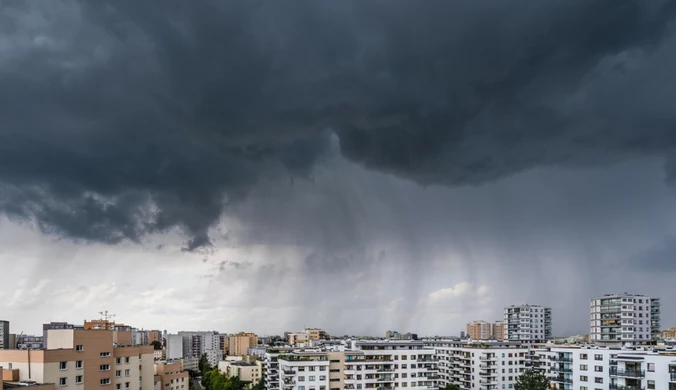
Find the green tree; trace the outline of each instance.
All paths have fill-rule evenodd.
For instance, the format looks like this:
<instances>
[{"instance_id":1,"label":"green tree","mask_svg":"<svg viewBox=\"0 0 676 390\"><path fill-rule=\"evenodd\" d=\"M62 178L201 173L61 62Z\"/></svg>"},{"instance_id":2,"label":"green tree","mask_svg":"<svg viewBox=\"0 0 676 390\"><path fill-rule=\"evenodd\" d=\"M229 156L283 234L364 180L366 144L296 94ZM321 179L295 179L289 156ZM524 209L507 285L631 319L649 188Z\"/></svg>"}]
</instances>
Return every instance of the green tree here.
<instances>
[{"instance_id":1,"label":"green tree","mask_svg":"<svg viewBox=\"0 0 676 390\"><path fill-rule=\"evenodd\" d=\"M162 350L163 347L161 342L155 340L150 343L154 348L154 350Z\"/></svg>"},{"instance_id":2,"label":"green tree","mask_svg":"<svg viewBox=\"0 0 676 390\"><path fill-rule=\"evenodd\" d=\"M458 385L452 384L447 384L444 389L445 390L460 390L460 387Z\"/></svg>"},{"instance_id":3,"label":"green tree","mask_svg":"<svg viewBox=\"0 0 676 390\"><path fill-rule=\"evenodd\" d=\"M252 387L252 390L264 390L264 382L262 378L257 384ZM455 389L458 390L460 389Z\"/></svg>"},{"instance_id":4,"label":"green tree","mask_svg":"<svg viewBox=\"0 0 676 390\"><path fill-rule=\"evenodd\" d=\"M519 376L518 376L514 385L514 390L546 390L550 389L550 382L546 376L543 373L529 369Z\"/></svg>"},{"instance_id":5,"label":"green tree","mask_svg":"<svg viewBox=\"0 0 676 390\"><path fill-rule=\"evenodd\" d=\"M205 376L207 372L211 371L213 369L212 368L207 358L207 356L205 352L201 357L198 364L199 369L203 376Z\"/></svg>"}]
</instances>

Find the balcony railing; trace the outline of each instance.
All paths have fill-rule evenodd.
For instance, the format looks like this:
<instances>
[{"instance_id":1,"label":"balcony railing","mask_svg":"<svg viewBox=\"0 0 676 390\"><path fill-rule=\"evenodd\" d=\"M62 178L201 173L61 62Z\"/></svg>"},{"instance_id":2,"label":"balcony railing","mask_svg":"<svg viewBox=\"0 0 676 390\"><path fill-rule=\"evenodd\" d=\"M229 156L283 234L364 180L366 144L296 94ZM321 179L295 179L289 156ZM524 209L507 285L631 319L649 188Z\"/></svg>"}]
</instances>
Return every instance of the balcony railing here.
<instances>
[{"instance_id":1,"label":"balcony railing","mask_svg":"<svg viewBox=\"0 0 676 390\"><path fill-rule=\"evenodd\" d=\"M550 358L551 361L560 362L567 362L572 363L573 360L572 357L560 357L556 356Z\"/></svg>"},{"instance_id":2,"label":"balcony railing","mask_svg":"<svg viewBox=\"0 0 676 390\"><path fill-rule=\"evenodd\" d=\"M613 383L612 382L609 386L609 390L645 390L645 387L633 386L621 386L617 384Z\"/></svg>"},{"instance_id":3,"label":"balcony railing","mask_svg":"<svg viewBox=\"0 0 676 390\"><path fill-rule=\"evenodd\" d=\"M572 368L558 367L554 366L556 367L551 367L551 371L554 372L571 373L572 373Z\"/></svg>"},{"instance_id":4,"label":"balcony railing","mask_svg":"<svg viewBox=\"0 0 676 390\"><path fill-rule=\"evenodd\" d=\"M645 376L645 370L619 370L614 367L611 367L610 372L610 376L628 377L633 378L644 378Z\"/></svg>"},{"instance_id":5,"label":"balcony railing","mask_svg":"<svg viewBox=\"0 0 676 390\"><path fill-rule=\"evenodd\" d=\"M554 377L552 380L552 381L560 383L571 383L572 385L573 381L572 378Z\"/></svg>"},{"instance_id":6,"label":"balcony railing","mask_svg":"<svg viewBox=\"0 0 676 390\"><path fill-rule=\"evenodd\" d=\"M670 375L670 382L676 382L676 372L671 372Z\"/></svg>"}]
</instances>

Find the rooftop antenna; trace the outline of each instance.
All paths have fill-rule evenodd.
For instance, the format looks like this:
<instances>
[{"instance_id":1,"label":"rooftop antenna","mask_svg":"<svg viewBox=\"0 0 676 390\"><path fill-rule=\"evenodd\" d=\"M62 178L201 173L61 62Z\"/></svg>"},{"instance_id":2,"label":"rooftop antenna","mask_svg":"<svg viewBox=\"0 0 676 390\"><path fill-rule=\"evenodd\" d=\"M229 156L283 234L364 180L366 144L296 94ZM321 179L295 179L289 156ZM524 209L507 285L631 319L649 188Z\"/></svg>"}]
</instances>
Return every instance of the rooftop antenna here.
<instances>
[{"instance_id":1,"label":"rooftop antenna","mask_svg":"<svg viewBox=\"0 0 676 390\"><path fill-rule=\"evenodd\" d=\"M110 313L106 310L102 312L99 312L99 314L103 316L103 321L104 319L107 323L108 322L113 319L114 319L115 315L116 314L108 314Z\"/></svg>"}]
</instances>

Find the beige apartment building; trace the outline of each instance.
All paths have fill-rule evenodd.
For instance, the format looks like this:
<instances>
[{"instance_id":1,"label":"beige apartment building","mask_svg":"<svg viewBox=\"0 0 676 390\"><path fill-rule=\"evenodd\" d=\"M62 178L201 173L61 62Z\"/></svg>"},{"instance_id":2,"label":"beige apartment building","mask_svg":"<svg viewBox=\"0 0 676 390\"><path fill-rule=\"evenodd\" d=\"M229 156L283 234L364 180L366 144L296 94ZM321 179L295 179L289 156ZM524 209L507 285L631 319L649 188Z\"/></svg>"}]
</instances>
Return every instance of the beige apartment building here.
<instances>
[{"instance_id":1,"label":"beige apartment building","mask_svg":"<svg viewBox=\"0 0 676 390\"><path fill-rule=\"evenodd\" d=\"M189 373L183 370L182 364L179 360L174 362L157 362L154 366L154 374L155 372L154 380L156 384L158 384L160 389L167 390L187 390L189 387Z\"/></svg>"},{"instance_id":2,"label":"beige apartment building","mask_svg":"<svg viewBox=\"0 0 676 390\"><path fill-rule=\"evenodd\" d=\"M475 340L491 340L489 339L504 340L504 322L494 322L478 321L474 321L467 324L466 327L466 332L470 339Z\"/></svg>"},{"instance_id":3,"label":"beige apartment building","mask_svg":"<svg viewBox=\"0 0 676 390\"><path fill-rule=\"evenodd\" d=\"M254 347L258 345L258 336L253 333L241 333L229 336L229 342L228 353L233 356L246 355L248 354L248 349Z\"/></svg>"},{"instance_id":4,"label":"beige apartment building","mask_svg":"<svg viewBox=\"0 0 676 390\"><path fill-rule=\"evenodd\" d=\"M322 340L324 340L328 338L327 334L324 330L316 328L307 328L302 331L302 333L307 333L308 335L309 340L317 341Z\"/></svg>"},{"instance_id":5,"label":"beige apartment building","mask_svg":"<svg viewBox=\"0 0 676 390\"><path fill-rule=\"evenodd\" d=\"M43 350L0 350L0 366L19 369L19 381L34 381L40 383L54 383L56 387L65 390L87 390L101 388L116 390L147 390L153 388L153 350L151 346L131 346L131 337L127 346L119 343L127 338L125 333L121 335L117 331L105 329L60 329L48 330L48 343Z\"/></svg>"},{"instance_id":6,"label":"beige apartment building","mask_svg":"<svg viewBox=\"0 0 676 390\"><path fill-rule=\"evenodd\" d=\"M228 377L236 377L243 381L255 384L259 382L262 378L262 366L261 362L253 362L240 360L242 361L223 361L219 362L218 367L219 371L223 372Z\"/></svg>"}]
</instances>

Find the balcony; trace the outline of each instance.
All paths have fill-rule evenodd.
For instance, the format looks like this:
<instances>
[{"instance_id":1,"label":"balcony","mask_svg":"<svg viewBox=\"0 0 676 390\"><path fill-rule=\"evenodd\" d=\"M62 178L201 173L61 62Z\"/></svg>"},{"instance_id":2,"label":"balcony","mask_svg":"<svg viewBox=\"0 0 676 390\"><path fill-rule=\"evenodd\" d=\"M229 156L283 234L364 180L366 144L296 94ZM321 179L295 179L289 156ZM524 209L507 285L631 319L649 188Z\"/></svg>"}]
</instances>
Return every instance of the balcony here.
<instances>
[{"instance_id":1,"label":"balcony","mask_svg":"<svg viewBox=\"0 0 676 390\"><path fill-rule=\"evenodd\" d=\"M572 373L572 368L556 367L551 367L551 371L553 372L562 373Z\"/></svg>"},{"instance_id":2,"label":"balcony","mask_svg":"<svg viewBox=\"0 0 676 390\"><path fill-rule=\"evenodd\" d=\"M479 360L480 359L482 361L494 361L498 358L494 356L480 356Z\"/></svg>"},{"instance_id":3,"label":"balcony","mask_svg":"<svg viewBox=\"0 0 676 390\"><path fill-rule=\"evenodd\" d=\"M676 372L670 372L670 382L676 382Z\"/></svg>"},{"instance_id":4,"label":"balcony","mask_svg":"<svg viewBox=\"0 0 676 390\"><path fill-rule=\"evenodd\" d=\"M283 374L287 376L295 376L296 372L293 370L283 370Z\"/></svg>"},{"instance_id":5,"label":"balcony","mask_svg":"<svg viewBox=\"0 0 676 390\"><path fill-rule=\"evenodd\" d=\"M621 386L615 383L611 383L610 385L609 383L609 390L645 390L645 387L631 386Z\"/></svg>"},{"instance_id":6,"label":"balcony","mask_svg":"<svg viewBox=\"0 0 676 390\"><path fill-rule=\"evenodd\" d=\"M556 377L555 377L551 380L554 382L561 383L565 383L572 384L573 382L572 378Z\"/></svg>"},{"instance_id":7,"label":"balcony","mask_svg":"<svg viewBox=\"0 0 676 390\"><path fill-rule=\"evenodd\" d=\"M555 357L551 357L550 360L556 362L563 362L572 363L573 360L572 357L561 357L557 356Z\"/></svg>"},{"instance_id":8,"label":"balcony","mask_svg":"<svg viewBox=\"0 0 676 390\"><path fill-rule=\"evenodd\" d=\"M644 378L645 376L645 370L619 370L615 367L611 367L610 372L610 376L624 377L633 378Z\"/></svg>"}]
</instances>

